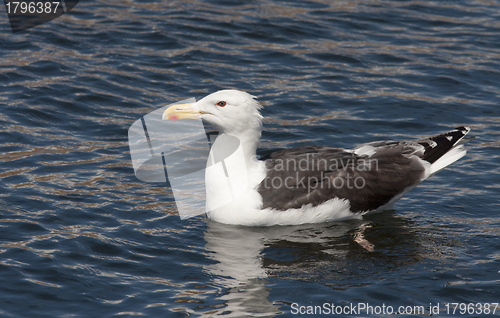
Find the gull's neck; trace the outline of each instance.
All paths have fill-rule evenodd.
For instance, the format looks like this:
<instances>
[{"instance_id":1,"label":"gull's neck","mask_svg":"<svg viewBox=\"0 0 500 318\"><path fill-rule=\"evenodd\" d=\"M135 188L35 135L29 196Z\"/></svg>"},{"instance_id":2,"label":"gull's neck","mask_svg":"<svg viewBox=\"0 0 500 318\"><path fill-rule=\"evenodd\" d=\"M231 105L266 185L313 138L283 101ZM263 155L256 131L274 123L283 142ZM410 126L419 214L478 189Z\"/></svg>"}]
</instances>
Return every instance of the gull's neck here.
<instances>
[{"instance_id":1,"label":"gull's neck","mask_svg":"<svg viewBox=\"0 0 500 318\"><path fill-rule=\"evenodd\" d=\"M227 135L232 136L238 138L243 151L247 171L253 169L257 163L256 156L257 147L261 136L262 127L259 124L259 127L244 129L245 130L231 131L232 132L221 131L219 135Z\"/></svg>"}]
</instances>

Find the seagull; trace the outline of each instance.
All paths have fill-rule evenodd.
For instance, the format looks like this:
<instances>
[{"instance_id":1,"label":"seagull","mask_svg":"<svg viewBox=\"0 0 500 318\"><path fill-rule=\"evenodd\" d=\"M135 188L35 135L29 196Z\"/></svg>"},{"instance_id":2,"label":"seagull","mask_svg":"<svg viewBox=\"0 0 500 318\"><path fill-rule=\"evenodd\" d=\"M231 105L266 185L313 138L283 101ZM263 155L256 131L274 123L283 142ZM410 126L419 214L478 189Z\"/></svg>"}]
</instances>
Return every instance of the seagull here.
<instances>
[{"instance_id":1,"label":"seagull","mask_svg":"<svg viewBox=\"0 0 500 318\"><path fill-rule=\"evenodd\" d=\"M173 105L164 111L162 120L200 119L216 127L219 131L218 139L226 137L237 138L243 154L239 160L231 162L231 169L239 174L232 186L242 189L237 198L226 204L217 204L227 196L224 177L205 173L206 199L206 211L209 218L221 223L253 226L291 225L337 221L352 218L361 218L365 213L378 212L392 208L393 204L409 191L426 179L464 156L466 152L461 141L471 129L462 125L448 132L423 139L409 142L391 141L377 141L360 145L352 149L346 149L314 145L281 150L259 158L256 153L262 130L261 106L254 95L238 90L220 90L193 103Z\"/></svg>"}]
</instances>

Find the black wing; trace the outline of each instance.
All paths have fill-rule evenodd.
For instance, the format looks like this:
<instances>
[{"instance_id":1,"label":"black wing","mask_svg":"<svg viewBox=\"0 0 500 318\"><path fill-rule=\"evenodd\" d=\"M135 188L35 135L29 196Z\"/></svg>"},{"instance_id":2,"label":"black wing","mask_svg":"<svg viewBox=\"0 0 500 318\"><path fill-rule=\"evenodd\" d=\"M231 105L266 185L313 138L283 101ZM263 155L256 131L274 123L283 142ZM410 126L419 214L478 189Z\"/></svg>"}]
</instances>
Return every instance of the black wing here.
<instances>
[{"instance_id":1,"label":"black wing","mask_svg":"<svg viewBox=\"0 0 500 318\"><path fill-rule=\"evenodd\" d=\"M302 147L279 151L269 155L265 161L267 170L267 174L258 189L263 198L263 208L271 208L282 211L293 208L299 208L305 205L317 206L324 202L334 198L339 198L349 200L352 212L360 212L374 210L388 203L395 196L403 192L407 187L418 184L425 176L425 165L412 154L424 147L402 143L394 142L387 142L383 144L379 143L375 152L370 155L361 155L336 148L317 146Z\"/></svg>"},{"instance_id":2,"label":"black wing","mask_svg":"<svg viewBox=\"0 0 500 318\"><path fill-rule=\"evenodd\" d=\"M267 170L267 175L257 189L263 198L263 208L272 208L278 210L285 210L310 205L315 206L334 198L339 198L349 200L352 212L361 212L374 210L390 202L391 199L405 191L408 187L416 185L428 176L430 165L440 158L458 144L471 129L462 126L446 133L409 143L393 141L387 141L368 143L357 148L352 152L337 148L318 146L301 147L274 152L264 158Z\"/></svg>"}]
</instances>

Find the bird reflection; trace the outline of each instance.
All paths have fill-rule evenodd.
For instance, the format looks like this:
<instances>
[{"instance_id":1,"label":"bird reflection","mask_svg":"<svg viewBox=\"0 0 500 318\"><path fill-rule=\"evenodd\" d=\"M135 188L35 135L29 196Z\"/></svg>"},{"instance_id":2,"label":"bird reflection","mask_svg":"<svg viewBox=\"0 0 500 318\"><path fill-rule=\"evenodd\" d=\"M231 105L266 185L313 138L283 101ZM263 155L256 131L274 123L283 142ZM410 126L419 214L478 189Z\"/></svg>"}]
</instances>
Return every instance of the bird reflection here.
<instances>
[{"instance_id":1,"label":"bird reflection","mask_svg":"<svg viewBox=\"0 0 500 318\"><path fill-rule=\"evenodd\" d=\"M388 270L414 263L420 259L419 253L420 247L412 221L396 215L393 210L384 213L368 216L361 220L355 220L326 224L309 224L294 226L255 227L233 226L207 220L207 228L205 235L207 256L216 262L203 268L212 278L212 283L225 291L221 298L225 305L217 309L227 317L241 317L245 316L270 317L282 313L281 304L273 303L268 299L271 289L270 279L279 278L321 282L333 288L346 288L346 284L361 284L368 283L378 276L382 277Z\"/></svg>"}]
</instances>

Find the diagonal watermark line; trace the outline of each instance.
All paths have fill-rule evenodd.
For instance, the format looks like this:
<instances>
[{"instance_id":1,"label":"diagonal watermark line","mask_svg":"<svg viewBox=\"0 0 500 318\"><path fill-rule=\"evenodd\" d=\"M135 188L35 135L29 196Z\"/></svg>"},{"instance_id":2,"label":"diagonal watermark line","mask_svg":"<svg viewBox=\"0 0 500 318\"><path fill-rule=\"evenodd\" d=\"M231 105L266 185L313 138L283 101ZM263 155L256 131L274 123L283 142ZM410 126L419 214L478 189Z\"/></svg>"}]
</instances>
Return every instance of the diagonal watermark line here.
<instances>
[{"instance_id":1,"label":"diagonal watermark line","mask_svg":"<svg viewBox=\"0 0 500 318\"><path fill-rule=\"evenodd\" d=\"M142 116L141 119L142 123L146 138L147 138L148 145L151 153L151 156L154 156L154 153L152 145L150 138L145 121L145 120ZM163 157L163 153L162 151L162 155Z\"/></svg>"}]
</instances>

